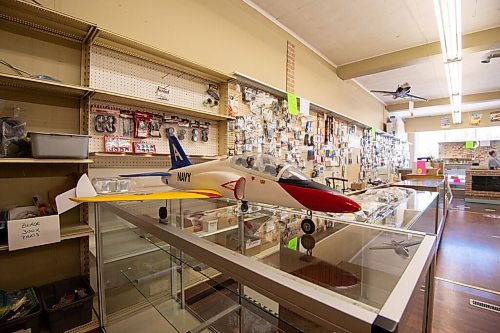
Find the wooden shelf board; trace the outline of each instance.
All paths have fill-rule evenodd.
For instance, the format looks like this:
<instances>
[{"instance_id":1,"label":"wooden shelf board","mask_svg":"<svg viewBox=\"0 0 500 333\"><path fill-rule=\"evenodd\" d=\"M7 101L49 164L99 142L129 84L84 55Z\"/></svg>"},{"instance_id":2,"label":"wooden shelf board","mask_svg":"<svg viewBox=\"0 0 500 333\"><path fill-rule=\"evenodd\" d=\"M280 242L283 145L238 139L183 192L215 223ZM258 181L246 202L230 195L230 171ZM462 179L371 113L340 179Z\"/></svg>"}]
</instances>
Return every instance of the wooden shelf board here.
<instances>
[{"instance_id":1,"label":"wooden shelf board","mask_svg":"<svg viewBox=\"0 0 500 333\"><path fill-rule=\"evenodd\" d=\"M34 90L55 93L63 95L67 95L75 97L81 97L88 93L92 91L92 89L85 87L57 82L46 80L23 77L22 76L3 73L0 73L0 86L22 89Z\"/></svg>"},{"instance_id":2,"label":"wooden shelf board","mask_svg":"<svg viewBox=\"0 0 500 333\"><path fill-rule=\"evenodd\" d=\"M86 224L82 223L73 223L75 224L61 225L61 241L76 238L84 237L93 235L93 229ZM0 251L8 250L8 245L3 243L0 247Z\"/></svg>"},{"instance_id":3,"label":"wooden shelf board","mask_svg":"<svg viewBox=\"0 0 500 333\"><path fill-rule=\"evenodd\" d=\"M225 228L216 230L211 232L207 232L203 231L194 232L193 235L203 238L204 237L212 236L217 234L233 230L238 228L238 225L234 225Z\"/></svg>"},{"instance_id":4,"label":"wooden shelf board","mask_svg":"<svg viewBox=\"0 0 500 333\"><path fill-rule=\"evenodd\" d=\"M231 119L234 119L234 117L229 116L196 109L167 103L164 102L136 97L113 92L96 89L93 95L93 99L115 103L125 104L137 107L151 109L159 111L176 113L177 114L192 116L207 119L219 121Z\"/></svg>"},{"instance_id":5,"label":"wooden shelf board","mask_svg":"<svg viewBox=\"0 0 500 333\"><path fill-rule=\"evenodd\" d=\"M0 158L0 164L4 163L5 164L61 164L80 164L93 163L93 160L89 159L45 159L25 158Z\"/></svg>"},{"instance_id":6,"label":"wooden shelf board","mask_svg":"<svg viewBox=\"0 0 500 333\"><path fill-rule=\"evenodd\" d=\"M31 29L45 32L50 35L57 36L67 39L77 41L83 41L87 35L93 24L58 12L26 1L4 0L0 0L0 5L3 11L0 15L0 19L23 25Z\"/></svg>"},{"instance_id":7,"label":"wooden shelf board","mask_svg":"<svg viewBox=\"0 0 500 333\"><path fill-rule=\"evenodd\" d=\"M132 157L147 157L152 158L159 157L157 158L163 157L167 157L171 155L163 153L147 154L125 153L113 153L97 152L93 152L89 154L91 155L89 156L96 157L121 157L125 156ZM188 158L210 159L214 160L219 158L219 156L213 156L193 155L189 155Z\"/></svg>"},{"instance_id":8,"label":"wooden shelf board","mask_svg":"<svg viewBox=\"0 0 500 333\"><path fill-rule=\"evenodd\" d=\"M112 32L99 28L97 37L94 42L95 45L103 47L120 52L146 60L173 68L217 83L221 83L234 80L233 77L181 57L172 54L160 49Z\"/></svg>"}]
</instances>

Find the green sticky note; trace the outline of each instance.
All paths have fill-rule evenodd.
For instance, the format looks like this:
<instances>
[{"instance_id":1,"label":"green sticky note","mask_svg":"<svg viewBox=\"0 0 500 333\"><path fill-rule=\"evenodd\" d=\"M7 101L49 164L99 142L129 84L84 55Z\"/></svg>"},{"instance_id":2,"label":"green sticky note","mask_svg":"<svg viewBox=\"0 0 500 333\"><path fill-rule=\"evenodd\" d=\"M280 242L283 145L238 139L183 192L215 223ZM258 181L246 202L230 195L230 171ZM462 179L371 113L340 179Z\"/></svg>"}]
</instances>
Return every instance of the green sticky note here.
<instances>
[{"instance_id":1,"label":"green sticky note","mask_svg":"<svg viewBox=\"0 0 500 333\"><path fill-rule=\"evenodd\" d=\"M466 141L465 146L468 149L473 149L475 145L475 142L473 141Z\"/></svg>"},{"instance_id":2,"label":"green sticky note","mask_svg":"<svg viewBox=\"0 0 500 333\"><path fill-rule=\"evenodd\" d=\"M291 239L288 243L288 248L296 251L298 247L298 237L295 237Z\"/></svg>"},{"instance_id":3,"label":"green sticky note","mask_svg":"<svg viewBox=\"0 0 500 333\"><path fill-rule=\"evenodd\" d=\"M297 100L297 96L292 93L287 93L288 106L288 110L290 114L294 115L298 115Z\"/></svg>"},{"instance_id":4,"label":"green sticky note","mask_svg":"<svg viewBox=\"0 0 500 333\"><path fill-rule=\"evenodd\" d=\"M375 128L371 128L372 136L374 139L376 136L376 129Z\"/></svg>"}]
</instances>

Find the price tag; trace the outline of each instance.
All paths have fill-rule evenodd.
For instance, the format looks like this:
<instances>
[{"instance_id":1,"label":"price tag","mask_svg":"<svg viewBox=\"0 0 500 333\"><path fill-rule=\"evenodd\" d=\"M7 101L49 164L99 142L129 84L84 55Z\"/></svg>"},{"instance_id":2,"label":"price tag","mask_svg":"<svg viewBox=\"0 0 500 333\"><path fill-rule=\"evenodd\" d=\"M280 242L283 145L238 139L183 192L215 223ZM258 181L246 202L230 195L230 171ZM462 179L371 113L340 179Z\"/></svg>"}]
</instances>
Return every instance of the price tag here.
<instances>
[{"instance_id":1,"label":"price tag","mask_svg":"<svg viewBox=\"0 0 500 333\"><path fill-rule=\"evenodd\" d=\"M8 239L9 251L53 243L60 242L60 230L59 215L54 215L52 216L48 216L32 218L21 220L12 220L7 222L8 232Z\"/></svg>"}]
</instances>

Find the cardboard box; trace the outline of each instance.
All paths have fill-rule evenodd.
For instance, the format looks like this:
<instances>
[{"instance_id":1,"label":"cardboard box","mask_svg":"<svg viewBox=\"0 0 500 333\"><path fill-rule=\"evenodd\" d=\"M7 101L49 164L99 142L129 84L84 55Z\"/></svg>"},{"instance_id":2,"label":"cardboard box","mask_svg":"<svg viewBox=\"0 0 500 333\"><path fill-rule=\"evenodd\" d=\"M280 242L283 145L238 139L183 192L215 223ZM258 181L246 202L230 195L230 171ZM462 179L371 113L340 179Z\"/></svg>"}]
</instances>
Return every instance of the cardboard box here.
<instances>
[{"instance_id":1,"label":"cardboard box","mask_svg":"<svg viewBox=\"0 0 500 333\"><path fill-rule=\"evenodd\" d=\"M218 225L217 227L218 222L217 220L213 220L207 221L204 220L203 223L203 231L206 232L214 232L218 230Z\"/></svg>"},{"instance_id":2,"label":"cardboard box","mask_svg":"<svg viewBox=\"0 0 500 333\"><path fill-rule=\"evenodd\" d=\"M426 170L426 174L432 176L437 176L439 171L439 169L435 168L430 168Z\"/></svg>"},{"instance_id":3,"label":"cardboard box","mask_svg":"<svg viewBox=\"0 0 500 333\"><path fill-rule=\"evenodd\" d=\"M367 186L367 184L362 182L355 182L351 183L351 186L350 186L352 190L362 190L366 188Z\"/></svg>"},{"instance_id":4,"label":"cardboard box","mask_svg":"<svg viewBox=\"0 0 500 333\"><path fill-rule=\"evenodd\" d=\"M75 188L55 196L55 205L57 208L57 214L46 216L40 216L24 219L9 219L7 222L8 246L10 251L38 246L48 244L60 242L60 219L59 215L78 205L79 204L68 199L75 196ZM11 209L9 215L12 216L18 214L16 211L29 211L38 212L38 208L34 207L24 207Z\"/></svg>"}]
</instances>

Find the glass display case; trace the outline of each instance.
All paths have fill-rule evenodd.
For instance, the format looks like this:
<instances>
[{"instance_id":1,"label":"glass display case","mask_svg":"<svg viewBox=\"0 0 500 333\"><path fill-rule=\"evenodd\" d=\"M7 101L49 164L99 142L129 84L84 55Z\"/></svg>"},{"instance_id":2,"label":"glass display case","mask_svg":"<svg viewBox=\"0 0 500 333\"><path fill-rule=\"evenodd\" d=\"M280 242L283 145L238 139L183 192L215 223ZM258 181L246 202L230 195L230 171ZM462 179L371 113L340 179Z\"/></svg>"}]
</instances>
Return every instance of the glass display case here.
<instances>
[{"instance_id":1,"label":"glass display case","mask_svg":"<svg viewBox=\"0 0 500 333\"><path fill-rule=\"evenodd\" d=\"M423 191L408 190L403 188L385 187L386 188L371 189L364 192L350 197L362 205L363 213L351 214L334 214L335 218L345 221L356 221L383 226L400 229L420 231L431 234L435 234L438 227L437 213L438 201L438 193Z\"/></svg>"},{"instance_id":2,"label":"glass display case","mask_svg":"<svg viewBox=\"0 0 500 333\"><path fill-rule=\"evenodd\" d=\"M444 173L447 180L451 188L464 190L466 182L466 171L471 168L471 163L444 163Z\"/></svg>"},{"instance_id":3,"label":"glass display case","mask_svg":"<svg viewBox=\"0 0 500 333\"><path fill-rule=\"evenodd\" d=\"M447 179L441 180L423 180L411 179L391 184L394 186L415 189L413 190L419 191L436 192L439 196L438 200L439 210L437 210L437 227L434 233L438 236L437 239L439 246L439 244L444 227L444 224L447 216L448 208L451 203L453 199L453 194L449 183ZM429 209L432 209L433 205L431 205Z\"/></svg>"},{"instance_id":4,"label":"glass display case","mask_svg":"<svg viewBox=\"0 0 500 333\"><path fill-rule=\"evenodd\" d=\"M435 236L416 231L382 228L373 224L342 221L327 215L312 215L317 231L310 236L301 231L300 222L309 216L304 212L251 204L247 213L242 213L233 201L212 199L169 201L166 223L159 223L158 209L166 205L161 201L98 204L95 209L97 239L98 279L104 328L109 332L156 332L160 330L176 332L371 332L377 329L381 332L406 332L427 331L431 324Z\"/></svg>"}]
</instances>

